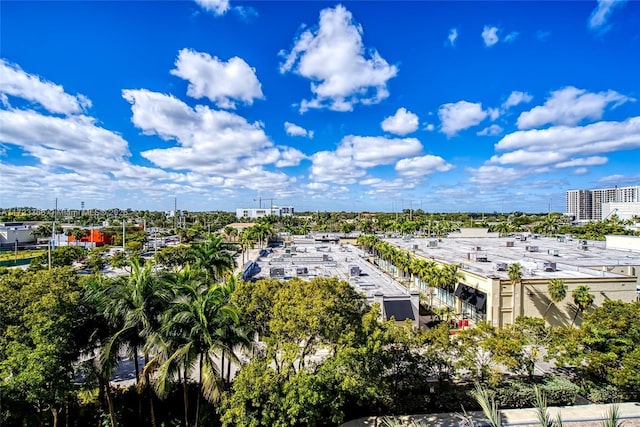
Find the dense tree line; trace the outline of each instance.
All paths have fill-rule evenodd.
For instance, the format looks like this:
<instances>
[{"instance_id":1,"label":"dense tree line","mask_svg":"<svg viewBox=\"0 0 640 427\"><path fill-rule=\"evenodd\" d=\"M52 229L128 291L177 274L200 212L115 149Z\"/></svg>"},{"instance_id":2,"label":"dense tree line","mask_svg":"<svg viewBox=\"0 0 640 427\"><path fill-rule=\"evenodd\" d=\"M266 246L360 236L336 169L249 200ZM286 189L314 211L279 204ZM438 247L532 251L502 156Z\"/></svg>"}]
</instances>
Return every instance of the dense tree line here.
<instances>
[{"instance_id":1,"label":"dense tree line","mask_svg":"<svg viewBox=\"0 0 640 427\"><path fill-rule=\"evenodd\" d=\"M537 385L553 404L571 404L579 391L596 401L640 398L640 303L605 302L602 306L585 313L581 327L549 328L543 319L519 318L514 325L499 330L486 322L453 335L445 321L429 329L414 329L408 324L380 320L379 309L346 282L333 278L281 281L270 279L242 283L233 276L235 248L218 236L164 253L155 264L131 258L127 275L111 278L99 275L79 276L69 267L1 271L0 292L4 297L0 310L0 415L4 425L106 425L166 425L291 426L334 425L357 416L460 410L461 401L467 410L479 408L473 398L473 381L479 381L503 408L535 404ZM544 354L577 368L573 383L559 377L539 378L533 375ZM110 381L125 358L132 361L134 387L122 389ZM455 272L442 272L443 287ZM554 284L557 294L567 293L561 283ZM519 379L505 378L505 369Z\"/></svg>"}]
</instances>

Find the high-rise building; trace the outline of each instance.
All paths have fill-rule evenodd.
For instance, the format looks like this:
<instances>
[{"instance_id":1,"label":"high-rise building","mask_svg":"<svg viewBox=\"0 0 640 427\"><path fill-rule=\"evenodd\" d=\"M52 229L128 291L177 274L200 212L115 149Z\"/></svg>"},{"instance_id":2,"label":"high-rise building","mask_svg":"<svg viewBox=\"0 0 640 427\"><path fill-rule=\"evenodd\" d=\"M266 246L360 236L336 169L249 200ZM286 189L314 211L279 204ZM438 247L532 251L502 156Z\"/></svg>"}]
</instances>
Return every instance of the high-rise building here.
<instances>
[{"instance_id":1,"label":"high-rise building","mask_svg":"<svg viewBox=\"0 0 640 427\"><path fill-rule=\"evenodd\" d=\"M636 203L640 202L640 186L629 186L627 187L619 187L589 190L570 190L566 192L566 213L576 221L580 222L607 219L603 217L603 204L616 203Z\"/></svg>"}]
</instances>

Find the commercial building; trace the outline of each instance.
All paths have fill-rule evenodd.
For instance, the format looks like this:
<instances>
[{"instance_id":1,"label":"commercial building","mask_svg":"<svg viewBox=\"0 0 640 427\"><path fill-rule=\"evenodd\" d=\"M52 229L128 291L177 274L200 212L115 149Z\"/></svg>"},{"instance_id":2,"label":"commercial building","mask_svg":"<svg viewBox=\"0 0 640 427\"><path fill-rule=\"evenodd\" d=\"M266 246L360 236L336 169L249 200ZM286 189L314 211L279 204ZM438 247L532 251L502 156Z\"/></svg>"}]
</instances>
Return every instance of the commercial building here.
<instances>
[{"instance_id":1,"label":"commercial building","mask_svg":"<svg viewBox=\"0 0 640 427\"><path fill-rule=\"evenodd\" d=\"M262 251L257 259L249 261L243 268L243 280L273 278L286 280L295 277L307 280L317 277L336 277L346 281L366 296L369 303L379 303L382 317L388 320L392 318L397 321L410 320L416 328L419 324L419 292L415 290L411 291L367 261L364 253L358 248L350 244L339 244L338 239L332 240L326 239L326 234L317 236L303 237L298 236L287 241L283 247L271 248Z\"/></svg>"},{"instance_id":2,"label":"commercial building","mask_svg":"<svg viewBox=\"0 0 640 427\"><path fill-rule=\"evenodd\" d=\"M271 215L279 217L286 216L292 216L294 213L294 206L274 206L267 208L236 208L236 218L244 218L255 219Z\"/></svg>"},{"instance_id":3,"label":"commercial building","mask_svg":"<svg viewBox=\"0 0 640 427\"><path fill-rule=\"evenodd\" d=\"M26 225L21 222L8 222L0 224L0 248L13 248L16 246L22 247L26 244L33 244L36 240L32 233L35 226L30 225Z\"/></svg>"},{"instance_id":4,"label":"commercial building","mask_svg":"<svg viewBox=\"0 0 640 427\"><path fill-rule=\"evenodd\" d=\"M572 239L568 237L549 238L530 235L505 238L446 238L437 240L429 239L385 239L388 243L412 253L416 257L431 260L441 265L456 264L460 273L458 280L450 289L432 288L413 276L413 285L427 296L433 291L433 297L438 304L452 306L458 317L472 321L488 320L495 326L501 327L514 323L517 316L543 317L553 326L582 322L571 297L573 289L581 285L587 285L595 298L593 305L598 307L605 300L637 301L640 282L640 238L608 239L607 243ZM568 286L567 297L557 304L552 301L548 292L548 282L553 279L561 279ZM522 281L513 285L508 275L509 265L519 263L522 268ZM637 252L630 249L638 247Z\"/></svg>"},{"instance_id":5,"label":"commercial building","mask_svg":"<svg viewBox=\"0 0 640 427\"><path fill-rule=\"evenodd\" d=\"M626 211L627 204L633 204L640 203L640 186L630 186L626 187L619 187L589 190L570 190L566 192L566 212L574 221L579 222L597 221L605 219L612 214L618 212L622 213ZM602 206L606 204L622 204L619 206Z\"/></svg>"}]
</instances>

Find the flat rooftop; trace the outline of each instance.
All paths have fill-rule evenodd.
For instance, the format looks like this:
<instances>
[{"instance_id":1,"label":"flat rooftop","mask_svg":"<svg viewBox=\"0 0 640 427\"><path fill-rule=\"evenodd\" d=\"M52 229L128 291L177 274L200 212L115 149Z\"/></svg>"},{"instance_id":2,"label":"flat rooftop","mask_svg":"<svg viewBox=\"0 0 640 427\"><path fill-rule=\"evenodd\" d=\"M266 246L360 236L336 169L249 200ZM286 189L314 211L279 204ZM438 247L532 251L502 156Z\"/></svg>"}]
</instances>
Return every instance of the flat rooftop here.
<instances>
[{"instance_id":1,"label":"flat rooftop","mask_svg":"<svg viewBox=\"0 0 640 427\"><path fill-rule=\"evenodd\" d=\"M297 277L307 280L317 277L335 277L348 282L366 295L369 300L373 300L374 295L381 294L386 298L391 297L398 297L409 298L409 292L406 288L371 264L364 258L365 254L358 248L350 244L320 243L312 239L294 238L290 247L283 247L271 248L255 260L261 269L253 278L262 279L271 277L272 268L283 268L283 275L275 277L287 279Z\"/></svg>"},{"instance_id":2,"label":"flat rooftop","mask_svg":"<svg viewBox=\"0 0 640 427\"><path fill-rule=\"evenodd\" d=\"M496 265L500 263L506 264L519 263L523 266L523 278L539 279L563 278L627 277L621 274L593 269L605 266L640 266L640 253L618 250L606 249L604 241L587 241L568 237L560 238L526 236L526 240L522 240L522 236L498 238L483 237L473 238L384 238L388 243L426 258L449 264L460 264L462 269L485 276L495 276L508 281L508 271L497 271ZM549 263L555 263L555 271L544 271L550 268ZM482 259L487 261L477 261Z\"/></svg>"}]
</instances>

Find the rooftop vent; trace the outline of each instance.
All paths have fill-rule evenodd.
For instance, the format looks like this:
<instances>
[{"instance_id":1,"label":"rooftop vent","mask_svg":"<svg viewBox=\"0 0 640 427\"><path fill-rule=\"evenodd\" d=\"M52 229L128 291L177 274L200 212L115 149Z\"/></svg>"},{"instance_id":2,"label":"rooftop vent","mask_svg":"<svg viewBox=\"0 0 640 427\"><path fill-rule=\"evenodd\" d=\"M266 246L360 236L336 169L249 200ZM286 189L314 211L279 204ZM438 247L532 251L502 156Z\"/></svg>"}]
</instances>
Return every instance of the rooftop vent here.
<instances>
[{"instance_id":1,"label":"rooftop vent","mask_svg":"<svg viewBox=\"0 0 640 427\"><path fill-rule=\"evenodd\" d=\"M526 250L529 252L539 252L539 247L537 246L526 246Z\"/></svg>"},{"instance_id":2,"label":"rooftop vent","mask_svg":"<svg viewBox=\"0 0 640 427\"><path fill-rule=\"evenodd\" d=\"M349 276L354 277L360 276L361 272L360 267L356 265L350 265L349 268Z\"/></svg>"},{"instance_id":3,"label":"rooftop vent","mask_svg":"<svg viewBox=\"0 0 640 427\"><path fill-rule=\"evenodd\" d=\"M427 247L432 248L438 247L437 246L437 241L435 240L430 240L429 242L428 240Z\"/></svg>"},{"instance_id":4,"label":"rooftop vent","mask_svg":"<svg viewBox=\"0 0 640 427\"><path fill-rule=\"evenodd\" d=\"M514 242L512 241L507 241L505 242L506 246L507 247L514 247Z\"/></svg>"},{"instance_id":5,"label":"rooftop vent","mask_svg":"<svg viewBox=\"0 0 640 427\"><path fill-rule=\"evenodd\" d=\"M555 256L559 256L559 250L557 249L549 249L548 252L549 255Z\"/></svg>"},{"instance_id":6,"label":"rooftop vent","mask_svg":"<svg viewBox=\"0 0 640 427\"><path fill-rule=\"evenodd\" d=\"M508 265L507 267L507 263L501 262L496 262L494 265L494 269L497 271L507 271Z\"/></svg>"}]
</instances>

